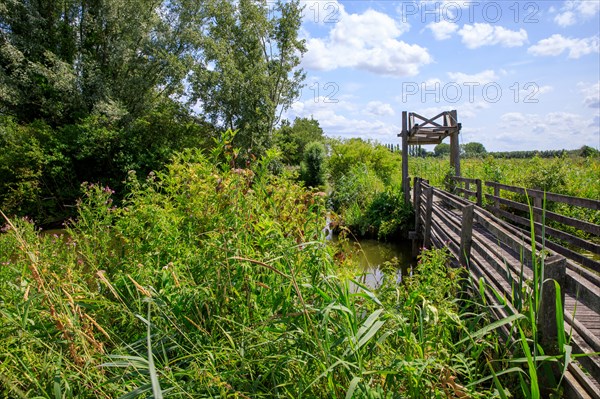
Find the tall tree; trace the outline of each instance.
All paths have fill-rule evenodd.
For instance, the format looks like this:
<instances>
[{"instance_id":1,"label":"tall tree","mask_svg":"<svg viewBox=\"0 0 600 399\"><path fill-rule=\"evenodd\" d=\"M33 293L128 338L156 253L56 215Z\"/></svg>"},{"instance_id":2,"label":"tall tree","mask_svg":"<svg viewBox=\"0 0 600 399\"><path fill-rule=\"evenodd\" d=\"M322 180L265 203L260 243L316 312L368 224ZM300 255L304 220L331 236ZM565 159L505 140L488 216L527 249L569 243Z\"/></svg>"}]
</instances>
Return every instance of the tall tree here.
<instances>
[{"instance_id":1,"label":"tall tree","mask_svg":"<svg viewBox=\"0 0 600 399\"><path fill-rule=\"evenodd\" d=\"M14 116L21 122L30 122L40 118L54 125L71 123L95 111L116 116L138 116L148 110L158 94L166 96L183 91L182 81L191 66L184 42L189 40L189 27L198 21L181 12L190 8L178 7L181 2L173 1L164 3L160 0L6 0L0 7L0 113Z\"/></svg>"},{"instance_id":2,"label":"tall tree","mask_svg":"<svg viewBox=\"0 0 600 399\"><path fill-rule=\"evenodd\" d=\"M481 157L486 156L487 152L485 148L482 143L476 142L472 142L461 145L461 150L463 154L463 156L468 157Z\"/></svg>"},{"instance_id":3,"label":"tall tree","mask_svg":"<svg viewBox=\"0 0 600 399\"><path fill-rule=\"evenodd\" d=\"M287 2L279 1L274 3L263 0L208 0L204 4L206 22L203 40L201 44L202 62L197 64L190 79L192 90L191 100L198 102L206 116L217 126L240 130L236 137L237 145L259 152L270 146L274 126L278 123L280 113L291 105L292 101L298 96L304 74L299 67L301 56L306 50L304 41L297 36L301 21L301 9L297 0Z\"/></svg>"},{"instance_id":4,"label":"tall tree","mask_svg":"<svg viewBox=\"0 0 600 399\"><path fill-rule=\"evenodd\" d=\"M438 143L434 148L434 153L436 157L440 157L445 156L450 154L451 150L451 148L449 144L445 143Z\"/></svg>"}]
</instances>

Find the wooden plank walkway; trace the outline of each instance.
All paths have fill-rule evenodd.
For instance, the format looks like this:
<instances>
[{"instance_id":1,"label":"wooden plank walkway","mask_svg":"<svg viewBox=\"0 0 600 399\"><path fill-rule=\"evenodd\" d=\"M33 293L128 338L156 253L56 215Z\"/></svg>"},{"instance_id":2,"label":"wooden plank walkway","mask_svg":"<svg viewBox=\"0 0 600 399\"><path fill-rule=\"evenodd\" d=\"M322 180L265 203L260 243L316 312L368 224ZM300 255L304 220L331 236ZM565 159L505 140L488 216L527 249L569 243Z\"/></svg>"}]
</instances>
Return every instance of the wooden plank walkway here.
<instances>
[{"instance_id":1,"label":"wooden plank walkway","mask_svg":"<svg viewBox=\"0 0 600 399\"><path fill-rule=\"evenodd\" d=\"M465 199L432 187L422 180L416 178L413 197L416 213L416 230L413 236L424 241L423 246L447 247L455 258L455 264L467 267L474 282L484 281L486 289L484 295L494 316L499 319L517 312L518 300L514 298L514 286L520 286L518 282L533 279L532 258L532 244L530 234ZM543 250L548 271L555 263L564 276L561 284L564 295L564 307L565 331L571 338L573 353L589 353L600 352L600 275L572 260L545 246ZM567 397L600 399L600 355L582 357L570 365L566 375L564 387ZM477 196L477 203L481 204L481 182L478 186L479 195L469 190L470 195ZM509 338L515 333L506 326L502 332ZM540 256L542 246L535 242L536 256Z\"/></svg>"}]
</instances>

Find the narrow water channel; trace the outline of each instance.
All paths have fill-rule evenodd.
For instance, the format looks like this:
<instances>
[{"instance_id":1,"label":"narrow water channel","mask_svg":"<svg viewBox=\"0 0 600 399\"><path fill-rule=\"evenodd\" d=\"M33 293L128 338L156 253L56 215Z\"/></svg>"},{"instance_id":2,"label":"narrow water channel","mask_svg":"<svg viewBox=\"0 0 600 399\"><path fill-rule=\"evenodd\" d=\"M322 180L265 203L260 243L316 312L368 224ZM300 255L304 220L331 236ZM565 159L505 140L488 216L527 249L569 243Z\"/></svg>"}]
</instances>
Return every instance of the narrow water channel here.
<instances>
[{"instance_id":1,"label":"narrow water channel","mask_svg":"<svg viewBox=\"0 0 600 399\"><path fill-rule=\"evenodd\" d=\"M372 239L359 239L358 243L361 249L358 257L363 274L358 280L370 288L377 289L382 283L385 276L389 278L390 270L382 270L382 265L386 262L396 258L398 267L391 272L397 283L401 282L403 277L410 275L417 262L412 256L412 246L410 240L402 240L394 243L382 242Z\"/></svg>"}]
</instances>

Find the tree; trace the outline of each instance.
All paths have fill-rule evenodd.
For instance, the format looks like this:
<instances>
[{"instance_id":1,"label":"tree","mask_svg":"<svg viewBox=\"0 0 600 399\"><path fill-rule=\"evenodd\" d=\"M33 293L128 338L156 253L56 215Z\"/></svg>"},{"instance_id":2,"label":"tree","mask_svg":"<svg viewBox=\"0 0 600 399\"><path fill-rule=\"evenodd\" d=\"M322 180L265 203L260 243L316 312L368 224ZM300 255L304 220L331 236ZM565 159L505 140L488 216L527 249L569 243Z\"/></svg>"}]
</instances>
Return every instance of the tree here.
<instances>
[{"instance_id":1,"label":"tree","mask_svg":"<svg viewBox=\"0 0 600 399\"><path fill-rule=\"evenodd\" d=\"M461 147L461 151L464 157L481 157L486 156L487 152L483 144L476 142L471 142L460 146Z\"/></svg>"},{"instance_id":2,"label":"tree","mask_svg":"<svg viewBox=\"0 0 600 399\"><path fill-rule=\"evenodd\" d=\"M589 146L585 145L581 147L581 148L579 151L580 156L585 157L590 157L597 156L599 153L599 151Z\"/></svg>"},{"instance_id":3,"label":"tree","mask_svg":"<svg viewBox=\"0 0 600 399\"><path fill-rule=\"evenodd\" d=\"M7 190L20 195L13 196L11 208L20 213L21 203L42 209L32 196L52 200L43 202L52 208L75 203L82 181L97 182L119 189L129 170L135 170L141 175L162 167L176 150L202 145L223 128L239 129L233 144L257 153L270 146L273 127L277 125L279 115L297 96L304 75L299 66L305 43L297 37L302 15L298 1L272 3L260 0L1 0L0 5L0 132L9 128L11 133L0 139L10 147L6 157L0 157L0 170L14 170L0 180L0 191ZM201 115L194 114L189 106L198 100ZM24 168L20 160L30 159L32 168ZM7 203L8 197L1 194L0 207Z\"/></svg>"},{"instance_id":4,"label":"tree","mask_svg":"<svg viewBox=\"0 0 600 399\"><path fill-rule=\"evenodd\" d=\"M298 1L269 3L265 1L239 0L210 0L203 3L205 20L204 33L201 44L202 60L196 64L190 77L192 102L199 102L203 112L213 124L225 129L239 130L235 145L244 148L253 148L255 153L259 153L270 146L272 133L282 111L288 108L298 95L305 74L299 67L301 55L306 51L304 40L299 39L298 32L301 22L301 9Z\"/></svg>"},{"instance_id":5,"label":"tree","mask_svg":"<svg viewBox=\"0 0 600 399\"><path fill-rule=\"evenodd\" d=\"M303 157L303 161L301 167L301 177L302 179L308 187L316 187L324 185L326 181L326 152L324 144L320 142L311 142L306 147Z\"/></svg>"},{"instance_id":6,"label":"tree","mask_svg":"<svg viewBox=\"0 0 600 399\"><path fill-rule=\"evenodd\" d=\"M450 154L451 150L451 148L449 144L445 143L439 143L441 144L437 144L434 148L434 153L436 157L442 157Z\"/></svg>"},{"instance_id":7,"label":"tree","mask_svg":"<svg viewBox=\"0 0 600 399\"><path fill-rule=\"evenodd\" d=\"M0 157L0 170L10 171L0 181L0 205L7 212L30 215L42 223L66 217L77 199L82 181L97 182L119 190L130 169L144 175L168 161L174 151L200 144L208 128L191 115L188 108L175 99L185 93L183 82L193 63L192 50L199 37L200 11L192 0L5 0L0 3L0 132L7 132L0 142L7 155Z\"/></svg>"},{"instance_id":8,"label":"tree","mask_svg":"<svg viewBox=\"0 0 600 399\"><path fill-rule=\"evenodd\" d=\"M284 161L291 165L299 165L302 159L303 154L307 144L311 142L324 142L325 138L322 129L317 120L306 118L296 118L291 125L288 120L283 121L281 127L274 132L274 143L282 150Z\"/></svg>"},{"instance_id":9,"label":"tree","mask_svg":"<svg viewBox=\"0 0 600 399\"><path fill-rule=\"evenodd\" d=\"M183 41L191 40L186 33L198 20L187 17L175 0L158 7L156 0L61 0L33 1L8 0L0 10L0 113L13 116L23 124L40 118L54 126L75 122L94 112L107 114L112 118L131 120L150 109L158 96L165 97L183 93L182 82L188 71L189 61Z\"/></svg>"}]
</instances>

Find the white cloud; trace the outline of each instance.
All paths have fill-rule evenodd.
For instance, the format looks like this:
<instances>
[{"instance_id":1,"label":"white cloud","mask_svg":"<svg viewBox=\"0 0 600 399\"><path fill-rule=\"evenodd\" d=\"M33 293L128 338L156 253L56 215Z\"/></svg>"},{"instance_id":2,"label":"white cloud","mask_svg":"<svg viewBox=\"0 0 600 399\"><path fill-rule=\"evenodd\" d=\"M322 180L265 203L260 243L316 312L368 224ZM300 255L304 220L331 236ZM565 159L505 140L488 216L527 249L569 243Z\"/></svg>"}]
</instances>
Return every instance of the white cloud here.
<instances>
[{"instance_id":1,"label":"white cloud","mask_svg":"<svg viewBox=\"0 0 600 399\"><path fill-rule=\"evenodd\" d=\"M472 102L466 101L460 104L455 104L441 105L433 107L429 107L417 109L417 113L426 117L432 117L442 112L455 109L457 110L457 114L459 122L464 119L471 119L476 117L479 111L489 108L490 106L487 102L483 101L476 101Z\"/></svg>"},{"instance_id":2,"label":"white cloud","mask_svg":"<svg viewBox=\"0 0 600 399\"><path fill-rule=\"evenodd\" d=\"M575 14L571 11L566 11L566 12L559 14L555 16L554 20L559 26L564 27L570 26L575 24L576 22L576 18Z\"/></svg>"},{"instance_id":3,"label":"white cloud","mask_svg":"<svg viewBox=\"0 0 600 399\"><path fill-rule=\"evenodd\" d=\"M600 109L600 81L595 84L587 84L580 82L578 86L584 98L583 101L584 105L590 108L596 109Z\"/></svg>"},{"instance_id":4,"label":"white cloud","mask_svg":"<svg viewBox=\"0 0 600 399\"><path fill-rule=\"evenodd\" d=\"M502 115L500 119L504 123L509 125L510 126L514 126L522 124L526 121L526 117L523 113L517 112L510 112Z\"/></svg>"},{"instance_id":5,"label":"white cloud","mask_svg":"<svg viewBox=\"0 0 600 399\"><path fill-rule=\"evenodd\" d=\"M393 116L395 112L391 105L387 103L384 103L380 101L370 101L367 105L365 111L369 114L377 116L382 116L386 115Z\"/></svg>"},{"instance_id":6,"label":"white cloud","mask_svg":"<svg viewBox=\"0 0 600 399\"><path fill-rule=\"evenodd\" d=\"M556 56L562 54L565 50L569 53L568 58L577 59L584 55L592 53L598 53L600 50L600 44L598 36L579 39L568 38L558 34L554 34L548 38L541 40L536 44L528 48L528 52L536 56Z\"/></svg>"},{"instance_id":7,"label":"white cloud","mask_svg":"<svg viewBox=\"0 0 600 399\"><path fill-rule=\"evenodd\" d=\"M421 66L431 63L432 59L427 49L416 44L410 44L397 39L407 28L408 24L400 24L386 14L370 9L360 14L348 14L340 3L339 10L341 15L339 21L333 27L326 38L307 38L307 52L304 57L303 63L305 67L318 70L331 70L339 68L355 68L372 72L376 74L392 76L412 76L417 75Z\"/></svg>"},{"instance_id":8,"label":"white cloud","mask_svg":"<svg viewBox=\"0 0 600 399\"><path fill-rule=\"evenodd\" d=\"M558 14L554 18L555 23L562 27L568 27L592 18L600 12L600 2L596 0L568 0L570 1L565 1ZM550 10L551 13L557 10Z\"/></svg>"},{"instance_id":9,"label":"white cloud","mask_svg":"<svg viewBox=\"0 0 600 399\"><path fill-rule=\"evenodd\" d=\"M504 47L515 47L522 46L527 40L527 33L523 28L518 31L513 31L500 26L493 26L487 23L474 23L473 25L465 24L458 32L467 48L472 49L484 46L495 45L500 45Z\"/></svg>"},{"instance_id":10,"label":"white cloud","mask_svg":"<svg viewBox=\"0 0 600 399\"><path fill-rule=\"evenodd\" d=\"M450 38L452 34L458 30L458 25L454 23L446 21L447 20L443 20L439 22L433 22L429 23L426 27L431 30L436 40L445 40Z\"/></svg>"},{"instance_id":11,"label":"white cloud","mask_svg":"<svg viewBox=\"0 0 600 399\"><path fill-rule=\"evenodd\" d=\"M397 138L397 133L401 130L398 126L372 116L364 119L350 117L345 115L356 115L357 105L341 99L338 103L323 103L321 98L315 101L313 99L294 103L289 111L284 117L291 120L295 117L311 117L319 121L320 126L323 128L325 134L331 137L362 137L362 138L388 142ZM391 109L388 103L385 105Z\"/></svg>"},{"instance_id":12,"label":"white cloud","mask_svg":"<svg viewBox=\"0 0 600 399\"><path fill-rule=\"evenodd\" d=\"M582 115L564 112L551 112L544 114L528 114L517 112L504 113L500 118L500 125L505 128L494 137L498 144L509 149L519 148L524 150L570 149L575 149L585 145L593 145L598 139L598 131L590 128L590 118Z\"/></svg>"},{"instance_id":13,"label":"white cloud","mask_svg":"<svg viewBox=\"0 0 600 399\"><path fill-rule=\"evenodd\" d=\"M498 79L498 75L492 70L485 70L475 74L467 74L460 72L448 72L448 76L452 81L460 84L465 83L475 83L484 84L496 81Z\"/></svg>"}]
</instances>

